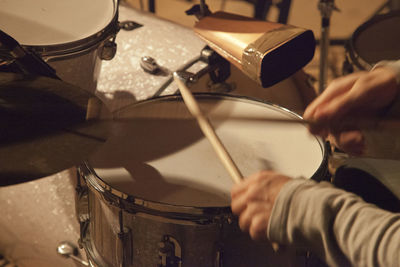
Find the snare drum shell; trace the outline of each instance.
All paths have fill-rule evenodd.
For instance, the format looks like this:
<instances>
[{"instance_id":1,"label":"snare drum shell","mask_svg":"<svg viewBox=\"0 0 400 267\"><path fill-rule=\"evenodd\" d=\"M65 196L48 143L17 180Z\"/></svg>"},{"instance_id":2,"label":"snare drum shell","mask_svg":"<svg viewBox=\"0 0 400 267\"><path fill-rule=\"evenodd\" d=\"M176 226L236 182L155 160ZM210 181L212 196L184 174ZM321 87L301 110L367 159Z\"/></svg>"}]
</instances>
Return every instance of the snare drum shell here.
<instances>
[{"instance_id":1,"label":"snare drum shell","mask_svg":"<svg viewBox=\"0 0 400 267\"><path fill-rule=\"evenodd\" d=\"M235 267L304 266L305 254L287 249L275 252L269 242L253 242L246 233L241 232L236 219L229 213L221 214L212 218L206 215L201 219L194 221L186 219L176 219L161 215L149 214L155 210L148 212L123 205L125 202L112 197L106 192L99 193L101 186L98 179L85 170L80 174L87 173L81 176L88 184L88 208L90 216L90 223L87 231L83 233L84 246L87 252L89 260L93 266L103 267L108 266L120 266L122 259L126 259L123 266L139 267L148 266L164 266L159 264L162 259L163 238L167 236L172 238L176 241L175 246L176 264L180 259L182 265L171 265L171 266L194 267L221 267L226 266ZM122 218L125 231L129 236L124 246L119 245L121 241L118 235L121 231L119 218Z\"/></svg>"}]
</instances>

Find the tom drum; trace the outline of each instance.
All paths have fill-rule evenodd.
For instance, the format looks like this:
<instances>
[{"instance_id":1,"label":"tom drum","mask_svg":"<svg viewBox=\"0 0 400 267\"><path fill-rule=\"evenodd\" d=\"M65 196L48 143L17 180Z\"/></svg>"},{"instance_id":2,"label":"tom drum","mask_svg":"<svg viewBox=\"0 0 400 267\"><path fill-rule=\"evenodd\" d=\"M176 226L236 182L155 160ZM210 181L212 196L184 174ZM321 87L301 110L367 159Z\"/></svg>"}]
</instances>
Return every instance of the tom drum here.
<instances>
[{"instance_id":1,"label":"tom drum","mask_svg":"<svg viewBox=\"0 0 400 267\"><path fill-rule=\"evenodd\" d=\"M72 0L68 1L40 0L35 1L23 0L16 0L12 1L0 1L0 28L15 39L27 49L34 52L50 64L56 71L59 77L66 81L92 91L96 88L97 79L100 69L101 59L111 59L115 53L116 48L114 40L119 29L118 24L118 11L117 0L90 0L86 1ZM1 60L5 60L6 52L0 48Z\"/></svg>"},{"instance_id":2,"label":"tom drum","mask_svg":"<svg viewBox=\"0 0 400 267\"><path fill-rule=\"evenodd\" d=\"M400 37L398 30L400 26L400 12L397 11L386 14L376 16L366 22L356 29L347 45L347 63L345 63L345 72L350 72L353 70L353 66L360 70L369 70L378 62L382 60L396 60L400 59L400 51L399 47ZM351 65L347 65L348 62Z\"/></svg>"}]
</instances>

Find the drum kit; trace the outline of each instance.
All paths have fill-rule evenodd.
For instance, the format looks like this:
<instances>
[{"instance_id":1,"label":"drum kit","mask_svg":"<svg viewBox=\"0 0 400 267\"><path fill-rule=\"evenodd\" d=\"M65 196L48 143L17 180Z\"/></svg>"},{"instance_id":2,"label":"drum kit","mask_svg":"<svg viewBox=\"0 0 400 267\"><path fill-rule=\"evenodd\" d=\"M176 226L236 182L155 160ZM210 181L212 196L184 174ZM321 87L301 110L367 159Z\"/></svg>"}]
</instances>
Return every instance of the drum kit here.
<instances>
[{"instance_id":1,"label":"drum kit","mask_svg":"<svg viewBox=\"0 0 400 267\"><path fill-rule=\"evenodd\" d=\"M309 89L293 89L293 80L298 81L299 70L313 58L315 43L312 32L292 26L251 19L223 12L211 13L203 0L189 11L198 18L194 31L114 0L88 1L19 1L0 1L0 104L3 127L1 132L0 201L4 215L0 220L0 252L14 260L18 266L75 266L74 262L61 258L57 254L74 259L76 264L95 267L116 266L180 266L184 267L209 266L309 266L309 253L286 248L275 251L269 242L254 242L238 228L237 218L231 214L229 192L233 182L188 111L171 75L177 70L193 93L202 111L206 114L230 155L244 177L262 169L272 169L293 177L305 177L318 180L326 179L328 154L325 143L315 136L310 135L303 123L279 123L274 121L301 120L300 116L285 107L303 109L299 104L288 105L273 93L266 93L269 102L257 98L259 93L244 95L234 88L235 77L239 76L251 87L269 86L282 93L297 94L299 100L310 94ZM357 68L366 69L378 60L391 58L396 52L393 47L374 46L371 35L389 26L398 25L400 16L395 13L375 18L358 29L352 39L348 58ZM239 120L234 117L256 118L252 120ZM81 256L74 244L78 240Z\"/></svg>"}]
</instances>

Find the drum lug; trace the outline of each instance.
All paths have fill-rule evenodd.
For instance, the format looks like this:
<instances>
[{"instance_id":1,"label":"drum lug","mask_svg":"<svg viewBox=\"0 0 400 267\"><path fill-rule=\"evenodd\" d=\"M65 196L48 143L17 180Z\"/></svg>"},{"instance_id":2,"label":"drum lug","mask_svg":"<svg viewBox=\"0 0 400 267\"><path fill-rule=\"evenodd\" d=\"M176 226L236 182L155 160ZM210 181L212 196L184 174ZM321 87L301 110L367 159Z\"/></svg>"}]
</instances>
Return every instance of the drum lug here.
<instances>
[{"instance_id":1,"label":"drum lug","mask_svg":"<svg viewBox=\"0 0 400 267\"><path fill-rule=\"evenodd\" d=\"M132 262L132 236L131 231L128 227L123 227L123 231L118 233L117 251L119 251L120 252L117 259L118 265L116 266L121 267L126 267L131 266Z\"/></svg>"},{"instance_id":2,"label":"drum lug","mask_svg":"<svg viewBox=\"0 0 400 267\"><path fill-rule=\"evenodd\" d=\"M159 244L159 263L156 267L182 267L182 250L177 240L172 237L168 235L164 235L161 242Z\"/></svg>"},{"instance_id":3,"label":"drum lug","mask_svg":"<svg viewBox=\"0 0 400 267\"><path fill-rule=\"evenodd\" d=\"M76 193L77 191L76 198L76 206L75 206L78 219L79 223L81 224L87 221L89 221L89 217L88 196L88 190L87 186L81 184L81 178L83 174L79 171L78 170L77 179Z\"/></svg>"},{"instance_id":4,"label":"drum lug","mask_svg":"<svg viewBox=\"0 0 400 267\"><path fill-rule=\"evenodd\" d=\"M117 44L115 43L115 39L113 38L114 39L107 40L100 49L99 52L100 58L103 60L109 60L113 59L116 53L117 49Z\"/></svg>"},{"instance_id":5,"label":"drum lug","mask_svg":"<svg viewBox=\"0 0 400 267\"><path fill-rule=\"evenodd\" d=\"M217 267L223 267L223 254L221 246L217 246L216 255L215 262L214 266Z\"/></svg>"}]
</instances>

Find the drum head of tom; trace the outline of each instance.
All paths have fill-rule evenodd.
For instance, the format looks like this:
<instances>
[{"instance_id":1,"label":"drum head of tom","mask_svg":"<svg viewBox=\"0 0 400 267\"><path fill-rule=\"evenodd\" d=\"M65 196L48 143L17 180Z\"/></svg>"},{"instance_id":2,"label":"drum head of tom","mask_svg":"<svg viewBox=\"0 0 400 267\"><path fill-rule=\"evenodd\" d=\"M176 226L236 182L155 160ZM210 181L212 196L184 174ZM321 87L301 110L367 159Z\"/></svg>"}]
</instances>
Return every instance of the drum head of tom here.
<instances>
[{"instance_id":1,"label":"drum head of tom","mask_svg":"<svg viewBox=\"0 0 400 267\"><path fill-rule=\"evenodd\" d=\"M352 63L362 70L369 70L378 62L384 60L398 60L400 57L400 50L398 45L400 41L400 35L397 33L400 26L400 12L398 11L376 16L366 22L357 28L349 41L348 47L349 56Z\"/></svg>"}]
</instances>

